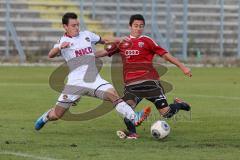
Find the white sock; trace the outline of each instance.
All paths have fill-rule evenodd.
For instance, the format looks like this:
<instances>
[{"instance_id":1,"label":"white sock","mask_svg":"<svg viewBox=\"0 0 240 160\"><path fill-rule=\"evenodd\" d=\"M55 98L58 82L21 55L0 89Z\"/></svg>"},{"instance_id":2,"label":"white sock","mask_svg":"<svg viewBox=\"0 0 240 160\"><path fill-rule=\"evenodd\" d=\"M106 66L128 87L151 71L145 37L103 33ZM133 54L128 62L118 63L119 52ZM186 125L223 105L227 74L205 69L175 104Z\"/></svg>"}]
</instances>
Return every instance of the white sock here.
<instances>
[{"instance_id":1,"label":"white sock","mask_svg":"<svg viewBox=\"0 0 240 160\"><path fill-rule=\"evenodd\" d=\"M48 120L48 113L53 109L51 109L49 110L42 115L44 123L45 122L49 121Z\"/></svg>"},{"instance_id":2,"label":"white sock","mask_svg":"<svg viewBox=\"0 0 240 160\"><path fill-rule=\"evenodd\" d=\"M116 105L116 109L119 114L125 118L125 117L130 120L134 120L135 114L135 113L131 107L132 106L129 106L126 102L122 101L124 102L121 102Z\"/></svg>"}]
</instances>

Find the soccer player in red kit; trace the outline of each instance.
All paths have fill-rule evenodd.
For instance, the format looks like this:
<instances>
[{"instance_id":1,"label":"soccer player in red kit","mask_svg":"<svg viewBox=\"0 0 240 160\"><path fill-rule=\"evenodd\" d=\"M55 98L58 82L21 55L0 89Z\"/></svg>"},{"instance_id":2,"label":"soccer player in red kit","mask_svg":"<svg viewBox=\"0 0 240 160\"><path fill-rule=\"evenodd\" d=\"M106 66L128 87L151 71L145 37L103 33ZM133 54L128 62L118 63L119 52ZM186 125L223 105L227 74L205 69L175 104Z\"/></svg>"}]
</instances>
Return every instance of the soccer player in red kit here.
<instances>
[{"instance_id":1,"label":"soccer player in red kit","mask_svg":"<svg viewBox=\"0 0 240 160\"><path fill-rule=\"evenodd\" d=\"M144 17L141 14L131 15L129 23L130 35L121 42L119 43L118 52L107 52L108 56L110 56L116 53L120 53L122 59L123 67L123 73L125 86L124 95L123 99L134 108L143 98L145 98L153 103L156 107L161 115L165 118L170 118L180 110L190 111L190 105L178 98L176 98L172 104L168 104L166 97L164 93L164 89L159 81L160 77L158 73L154 67L152 62L155 55L160 56L171 63L175 65L187 76L191 77L192 75L191 70L188 68L176 58L172 56L169 52L158 45L154 40L147 36L142 35L144 29L145 23ZM123 137L124 133L117 133Z\"/></svg>"}]
</instances>

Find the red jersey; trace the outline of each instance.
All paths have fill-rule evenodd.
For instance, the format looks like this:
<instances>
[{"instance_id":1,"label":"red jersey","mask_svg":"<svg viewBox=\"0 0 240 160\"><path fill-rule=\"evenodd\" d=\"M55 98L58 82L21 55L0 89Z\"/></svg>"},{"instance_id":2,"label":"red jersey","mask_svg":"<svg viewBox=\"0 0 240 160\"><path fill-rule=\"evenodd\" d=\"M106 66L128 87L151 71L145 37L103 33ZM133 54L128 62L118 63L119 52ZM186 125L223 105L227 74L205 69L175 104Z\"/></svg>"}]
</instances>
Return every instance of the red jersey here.
<instances>
[{"instance_id":1,"label":"red jersey","mask_svg":"<svg viewBox=\"0 0 240 160\"><path fill-rule=\"evenodd\" d=\"M165 49L161 48L156 42L149 37L145 36L140 36L139 38L135 38L129 37L131 39L132 45L130 48L124 49L120 49L120 53L122 58L123 66L123 70L124 80L125 84L128 84L134 82L154 79L152 80L157 80L160 78L157 71L156 70L153 66L153 63L152 63L154 55L156 54L160 56L164 55L164 54L168 53Z\"/></svg>"}]
</instances>

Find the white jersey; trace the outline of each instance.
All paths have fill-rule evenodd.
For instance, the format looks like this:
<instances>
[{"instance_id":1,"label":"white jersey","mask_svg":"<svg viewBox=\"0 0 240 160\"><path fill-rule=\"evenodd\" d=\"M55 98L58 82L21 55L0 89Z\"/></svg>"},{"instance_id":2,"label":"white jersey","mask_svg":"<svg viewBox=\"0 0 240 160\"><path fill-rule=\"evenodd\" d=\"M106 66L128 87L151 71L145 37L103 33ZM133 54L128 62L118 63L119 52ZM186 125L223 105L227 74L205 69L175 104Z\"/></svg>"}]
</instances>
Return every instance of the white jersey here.
<instances>
[{"instance_id":1,"label":"white jersey","mask_svg":"<svg viewBox=\"0 0 240 160\"><path fill-rule=\"evenodd\" d=\"M96 69L95 58L94 49L92 48L92 44L93 45L100 41L100 36L88 31L81 31L78 36L74 37L67 36L66 34L62 36L59 42L59 44L57 44L53 47L56 47L60 45L64 42L70 42L70 47L62 49L61 50L61 56L66 60L64 61L69 62L76 57L81 64L77 64L77 69L76 66L74 70L73 71L69 65L71 72L68 76L68 83L73 83L75 79L76 80L82 80L84 77L88 69L88 71L92 74L98 76L99 76L99 74L93 72L98 72L97 67ZM79 59L83 59L80 62ZM91 71L89 71L90 67ZM91 57L90 59L88 58Z\"/></svg>"},{"instance_id":2,"label":"white jersey","mask_svg":"<svg viewBox=\"0 0 240 160\"><path fill-rule=\"evenodd\" d=\"M100 41L100 36L88 31L79 32L79 35L75 37L70 37L66 35L62 36L58 44L55 44L54 48L56 48L64 42L70 42L69 48L61 49L61 55L65 60L71 72L69 74L67 83L58 99L56 104L65 108L69 108L70 106L84 95L95 97L102 99L107 99L105 92L109 89L114 87L110 83L103 79L101 77L98 72L96 65L96 59L92 45Z\"/></svg>"},{"instance_id":3,"label":"white jersey","mask_svg":"<svg viewBox=\"0 0 240 160\"><path fill-rule=\"evenodd\" d=\"M109 100L109 94L106 94L109 89L113 89L113 86L108 82L100 77L98 70L96 66L96 58L93 50L92 45L100 41L101 37L97 35L88 31L79 32L79 35L75 37L70 37L65 35L61 38L59 43L54 47L57 47L64 42L70 42L70 46L67 48L61 50L62 57L66 60L67 64L71 71L68 76L68 81L63 90L57 101L56 106L60 106L66 109L77 103L80 98L85 95L88 96L96 97L103 100ZM133 120L135 114L131 107L126 104L124 101L116 105L116 109L120 114L129 119Z\"/></svg>"}]
</instances>

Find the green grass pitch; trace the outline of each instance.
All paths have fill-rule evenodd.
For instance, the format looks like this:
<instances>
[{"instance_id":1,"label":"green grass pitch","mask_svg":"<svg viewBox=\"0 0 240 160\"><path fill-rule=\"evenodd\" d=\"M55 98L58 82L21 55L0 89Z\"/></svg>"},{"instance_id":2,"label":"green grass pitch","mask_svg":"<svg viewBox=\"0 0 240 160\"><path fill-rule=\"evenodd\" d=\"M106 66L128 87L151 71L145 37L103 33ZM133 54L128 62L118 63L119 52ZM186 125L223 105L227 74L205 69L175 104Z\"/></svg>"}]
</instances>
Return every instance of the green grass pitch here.
<instances>
[{"instance_id":1,"label":"green grass pitch","mask_svg":"<svg viewBox=\"0 0 240 160\"><path fill-rule=\"evenodd\" d=\"M192 115L181 112L175 118L167 121L171 127L171 132L169 136L162 141L157 141L152 138L149 131L151 125L158 117L156 110L149 102L144 101L136 108L139 110L146 105L151 105L153 113L151 117L138 128L138 132L142 137L137 140L119 140L115 133L117 130L124 127L123 123L115 111L113 111L99 118L83 122L69 122L61 120L49 123L39 132L34 131L34 122L41 114L54 105L59 94L50 88L48 82L48 77L56 67L0 67L0 160L24 160L28 159L47 160L73 160L77 159L82 160L100 159L107 160L117 159L122 160L145 159L182 160L234 160L239 159L240 155L240 68L192 68L193 77L189 78L185 76L176 68L169 68L168 72L161 78L173 84L174 90L167 94L169 103L176 96L180 97L192 104ZM89 110L89 106L93 107L102 102L91 98L83 98L79 104L72 111L79 112ZM102 72L103 77L108 80L110 79L109 68L106 66Z\"/></svg>"}]
</instances>

